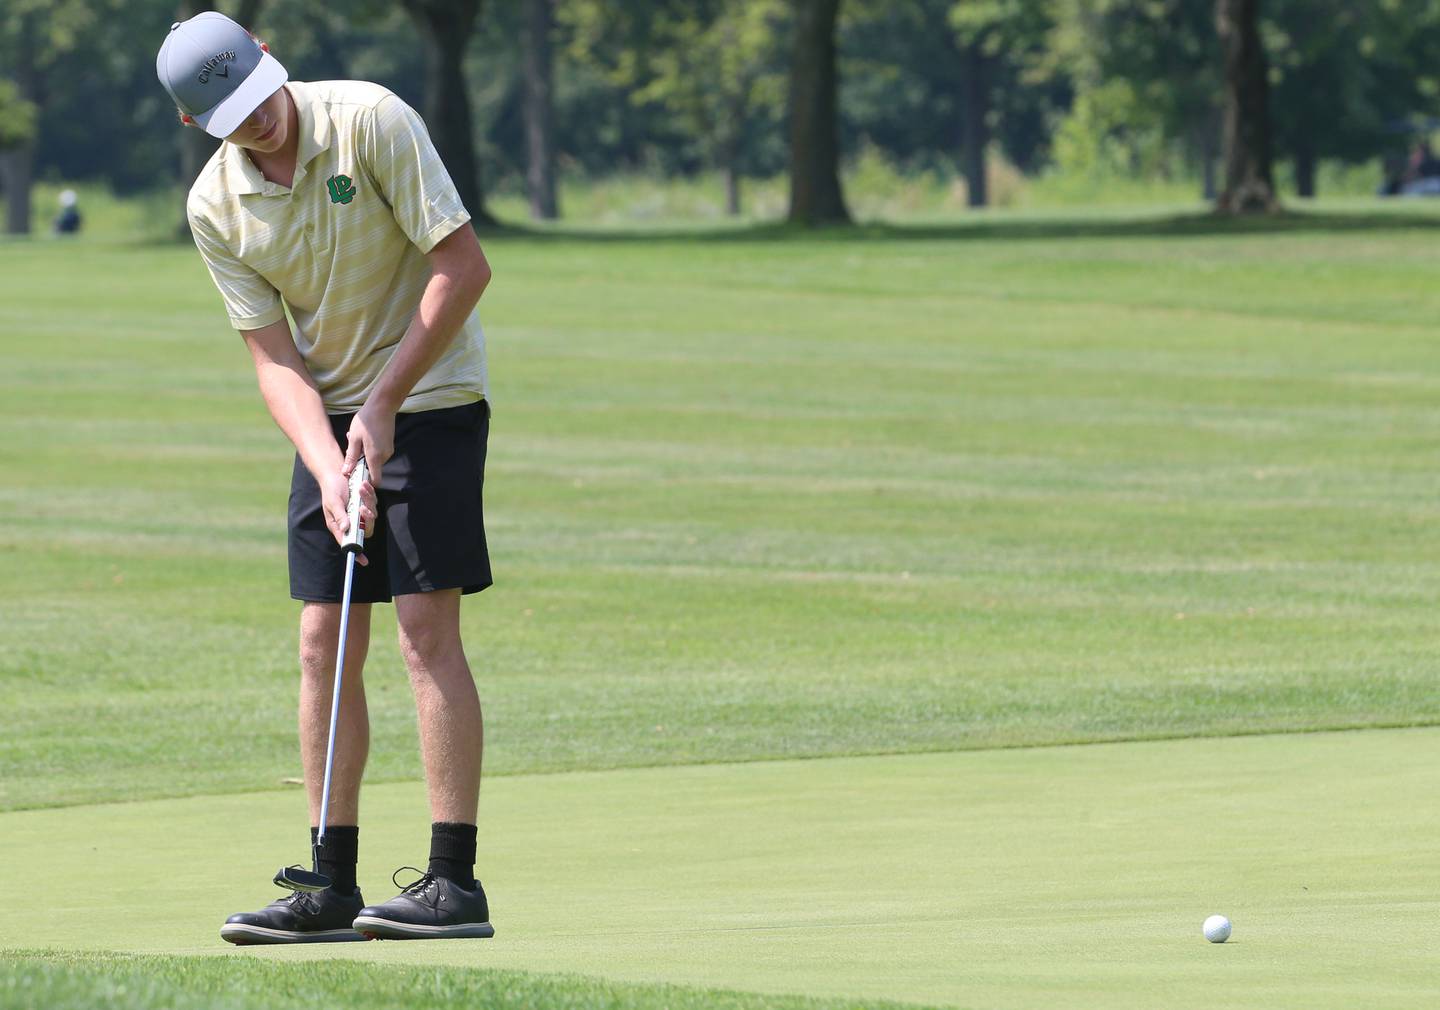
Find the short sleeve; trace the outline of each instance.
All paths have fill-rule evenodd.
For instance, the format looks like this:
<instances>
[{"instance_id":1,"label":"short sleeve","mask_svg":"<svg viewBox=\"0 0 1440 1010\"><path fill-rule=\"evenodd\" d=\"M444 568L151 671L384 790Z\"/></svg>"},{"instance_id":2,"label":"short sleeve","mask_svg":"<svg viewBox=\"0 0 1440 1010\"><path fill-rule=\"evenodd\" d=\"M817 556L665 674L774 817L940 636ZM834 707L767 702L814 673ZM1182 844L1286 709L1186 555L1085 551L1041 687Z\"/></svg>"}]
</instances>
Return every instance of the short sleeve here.
<instances>
[{"instance_id":1,"label":"short sleeve","mask_svg":"<svg viewBox=\"0 0 1440 1010\"><path fill-rule=\"evenodd\" d=\"M391 208L396 221L412 243L423 253L429 253L434 246L470 218L420 116L397 96L387 95L372 110L372 121L362 148L363 155L375 183Z\"/></svg>"},{"instance_id":2,"label":"short sleeve","mask_svg":"<svg viewBox=\"0 0 1440 1010\"><path fill-rule=\"evenodd\" d=\"M253 330L272 324L284 318L284 310L280 296L276 289L256 271L236 257L215 231L210 221L191 210L188 217L194 241L221 296L232 326L238 330Z\"/></svg>"}]
</instances>

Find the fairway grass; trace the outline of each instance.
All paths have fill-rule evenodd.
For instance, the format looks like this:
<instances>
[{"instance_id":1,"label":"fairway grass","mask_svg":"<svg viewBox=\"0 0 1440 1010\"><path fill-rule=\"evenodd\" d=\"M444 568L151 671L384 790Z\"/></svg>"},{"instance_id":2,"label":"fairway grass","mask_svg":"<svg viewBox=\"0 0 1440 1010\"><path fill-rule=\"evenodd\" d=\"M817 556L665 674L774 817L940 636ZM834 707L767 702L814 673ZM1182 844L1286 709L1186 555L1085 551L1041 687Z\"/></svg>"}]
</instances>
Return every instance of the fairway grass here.
<instances>
[{"instance_id":1,"label":"fairway grass","mask_svg":"<svg viewBox=\"0 0 1440 1010\"><path fill-rule=\"evenodd\" d=\"M64 894L50 897L43 918L0 922L0 948L160 955L193 959L120 968L147 980L219 989L235 963L273 965L287 993L302 987L311 961L397 966L467 968L477 995L499 986L538 987L537 1006L592 1005L539 982L488 977L489 969L583 976L624 987L615 1006L688 1005L644 986L662 985L844 1000L851 1006L890 1000L957 1007L1254 1008L1420 1007L1440 999L1433 798L1440 729L1240 738L505 777L486 784L479 870L491 897L495 940L230 948L217 938L223 915L267 901L275 866L304 854L301 795L270 792L0 814L7 857L0 869L0 893L29 893L37 866L69 867ZM371 901L388 894L390 867L422 858L427 816L421 787L399 783L366 791L359 881ZM1203 941L1200 922L1214 911L1231 916L1236 935L1223 947ZM67 963L27 961L5 973L47 979ZM336 985L361 987L370 975L338 973ZM84 983L106 977L116 963L98 960ZM223 872L202 854L224 852Z\"/></svg>"},{"instance_id":2,"label":"fairway grass","mask_svg":"<svg viewBox=\"0 0 1440 1010\"><path fill-rule=\"evenodd\" d=\"M1427 547L1440 516L1440 345L1432 333L1440 292L1429 280L1433 227L1375 216L1325 229L1168 234L1143 222L1082 223L1032 236L1022 224L980 242L918 236L639 240L504 236L485 240L497 275L484 301L495 405L486 510L498 586L466 603L465 630L487 708L489 774L1427 723L1440 720L1432 663L1440 579ZM295 774L295 605L286 598L283 519L291 453L262 408L249 364L195 253L187 248L41 242L0 245L2 621L0 625L0 809L271 788ZM385 607L369 667L373 782L418 779L413 710Z\"/></svg>"},{"instance_id":3,"label":"fairway grass","mask_svg":"<svg viewBox=\"0 0 1440 1010\"><path fill-rule=\"evenodd\" d=\"M436 1006L836 1008L901 1003L978 1009L1419 1007L1438 1003L1435 845L1440 571L1432 547L1440 513L1440 288L1433 281L1438 216L1359 206L1271 221L979 215L962 224L799 233L776 228L662 236L511 233L484 238L496 277L484 300L494 405L486 506L497 587L466 601L463 630L487 710L481 870L495 903L494 942L229 950L216 938L223 914L263 904L277 866L306 859L295 731L297 605L287 598L283 520L291 452L260 404L250 364L193 249L99 241L0 243L0 886L44 906L31 920L0 916L0 1007ZM389 608L379 608L366 675L372 728L360 876L368 898L385 898L392 867L424 859L425 811L414 719ZM1218 910L1236 922L1231 944L1205 944L1199 923Z\"/></svg>"}]
</instances>

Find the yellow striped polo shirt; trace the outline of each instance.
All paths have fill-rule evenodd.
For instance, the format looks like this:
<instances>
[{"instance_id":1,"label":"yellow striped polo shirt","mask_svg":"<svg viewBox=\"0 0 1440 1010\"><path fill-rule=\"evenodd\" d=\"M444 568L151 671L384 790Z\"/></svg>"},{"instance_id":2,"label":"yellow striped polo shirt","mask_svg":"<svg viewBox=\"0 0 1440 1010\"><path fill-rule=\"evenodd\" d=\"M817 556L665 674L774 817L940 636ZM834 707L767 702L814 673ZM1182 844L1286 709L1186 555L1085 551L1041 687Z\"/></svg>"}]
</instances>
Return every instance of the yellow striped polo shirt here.
<instances>
[{"instance_id":1,"label":"yellow striped polo shirt","mask_svg":"<svg viewBox=\"0 0 1440 1010\"><path fill-rule=\"evenodd\" d=\"M419 115L390 91L368 82L291 82L286 85L298 111L298 158L291 188L267 181L242 149L224 142L203 169L189 193L187 209L193 235L235 329L251 330L280 321L288 306L296 344L331 414L359 410L409 326L432 272L425 253L470 219ZM400 410L411 412L461 405L486 396L485 337L473 311L441 358L416 384Z\"/></svg>"}]
</instances>

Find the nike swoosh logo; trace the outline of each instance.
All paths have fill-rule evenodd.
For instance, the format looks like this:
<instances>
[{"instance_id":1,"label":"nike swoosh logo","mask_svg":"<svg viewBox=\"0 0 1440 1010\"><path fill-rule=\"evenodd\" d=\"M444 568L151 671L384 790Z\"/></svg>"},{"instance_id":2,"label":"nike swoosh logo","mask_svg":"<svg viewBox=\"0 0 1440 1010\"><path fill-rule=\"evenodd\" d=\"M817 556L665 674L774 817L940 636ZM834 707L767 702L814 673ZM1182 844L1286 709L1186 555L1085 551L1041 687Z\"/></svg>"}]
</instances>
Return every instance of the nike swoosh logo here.
<instances>
[{"instance_id":1,"label":"nike swoosh logo","mask_svg":"<svg viewBox=\"0 0 1440 1010\"><path fill-rule=\"evenodd\" d=\"M228 63L222 71L217 70L214 75L215 76L223 78L228 78Z\"/></svg>"}]
</instances>

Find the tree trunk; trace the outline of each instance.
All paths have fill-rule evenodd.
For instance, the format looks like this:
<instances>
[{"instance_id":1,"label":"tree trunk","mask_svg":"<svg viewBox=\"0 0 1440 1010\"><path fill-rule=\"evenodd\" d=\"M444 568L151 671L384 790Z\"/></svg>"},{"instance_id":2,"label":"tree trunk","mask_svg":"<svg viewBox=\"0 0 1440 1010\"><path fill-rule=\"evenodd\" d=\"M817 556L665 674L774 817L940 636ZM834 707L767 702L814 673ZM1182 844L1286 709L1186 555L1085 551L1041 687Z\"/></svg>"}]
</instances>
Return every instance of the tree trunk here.
<instances>
[{"instance_id":1,"label":"tree trunk","mask_svg":"<svg viewBox=\"0 0 1440 1010\"><path fill-rule=\"evenodd\" d=\"M32 189L36 141L33 136L29 141L0 153L0 182L4 185L6 209L5 231L9 234L30 234L32 226ZM10 72L21 98L36 105L37 125L44 122L44 111L40 77L34 59L37 43L36 13L20 14L15 50L15 64Z\"/></svg>"},{"instance_id":2,"label":"tree trunk","mask_svg":"<svg viewBox=\"0 0 1440 1010\"><path fill-rule=\"evenodd\" d=\"M1302 138L1294 155L1294 165L1298 196L1302 198L1314 198L1316 194L1316 177L1318 162L1313 143L1307 138Z\"/></svg>"},{"instance_id":3,"label":"tree trunk","mask_svg":"<svg viewBox=\"0 0 1440 1010\"><path fill-rule=\"evenodd\" d=\"M740 84L732 98L726 104L723 123L714 132L716 136L715 154L722 172L725 191L726 214L731 217L738 217L742 210L741 187L741 159L754 79L747 77Z\"/></svg>"},{"instance_id":4,"label":"tree trunk","mask_svg":"<svg viewBox=\"0 0 1440 1010\"><path fill-rule=\"evenodd\" d=\"M741 213L741 197L740 174L736 146L732 146L727 152L724 162L723 168L726 202L726 214L731 217L738 217Z\"/></svg>"},{"instance_id":5,"label":"tree trunk","mask_svg":"<svg viewBox=\"0 0 1440 1010\"><path fill-rule=\"evenodd\" d=\"M971 207L984 207L989 203L986 170L986 151L989 141L988 118L990 105L984 53L978 40L964 46L961 56L961 67L964 107L961 130L962 165L967 187L967 204Z\"/></svg>"},{"instance_id":6,"label":"tree trunk","mask_svg":"<svg viewBox=\"0 0 1440 1010\"><path fill-rule=\"evenodd\" d=\"M1217 203L1217 211L1230 214L1263 213L1278 210L1273 181L1266 58L1259 33L1259 0L1216 0L1216 24L1225 59L1225 98L1223 140L1225 173L1225 187Z\"/></svg>"},{"instance_id":7,"label":"tree trunk","mask_svg":"<svg viewBox=\"0 0 1440 1010\"><path fill-rule=\"evenodd\" d=\"M839 178L839 152L837 119L836 24L840 0L797 0L797 21L790 82L790 222L808 225L849 222Z\"/></svg>"},{"instance_id":8,"label":"tree trunk","mask_svg":"<svg viewBox=\"0 0 1440 1010\"><path fill-rule=\"evenodd\" d=\"M476 225L493 225L497 223L485 207L475 153L469 101L463 69L463 57L480 10L481 0L402 0L421 32L426 52L425 98L422 112L433 142L455 185L461 199Z\"/></svg>"},{"instance_id":9,"label":"tree trunk","mask_svg":"<svg viewBox=\"0 0 1440 1010\"><path fill-rule=\"evenodd\" d=\"M1202 199L1207 202L1214 202L1218 196L1217 162L1221 154L1220 145L1221 118L1218 110L1210 110L1198 123L1196 130L1196 145L1201 163L1202 173Z\"/></svg>"},{"instance_id":10,"label":"tree trunk","mask_svg":"<svg viewBox=\"0 0 1440 1010\"><path fill-rule=\"evenodd\" d=\"M5 192L6 214L6 233L16 235L29 234L31 230L32 207L31 198L35 144L32 140L0 153L0 180Z\"/></svg>"},{"instance_id":11,"label":"tree trunk","mask_svg":"<svg viewBox=\"0 0 1440 1010\"><path fill-rule=\"evenodd\" d=\"M555 172L555 136L553 102L553 82L552 35L554 23L554 0L525 0L526 29L523 34L524 113L528 155L526 180L532 218L552 221L559 216Z\"/></svg>"}]
</instances>

